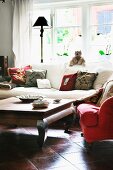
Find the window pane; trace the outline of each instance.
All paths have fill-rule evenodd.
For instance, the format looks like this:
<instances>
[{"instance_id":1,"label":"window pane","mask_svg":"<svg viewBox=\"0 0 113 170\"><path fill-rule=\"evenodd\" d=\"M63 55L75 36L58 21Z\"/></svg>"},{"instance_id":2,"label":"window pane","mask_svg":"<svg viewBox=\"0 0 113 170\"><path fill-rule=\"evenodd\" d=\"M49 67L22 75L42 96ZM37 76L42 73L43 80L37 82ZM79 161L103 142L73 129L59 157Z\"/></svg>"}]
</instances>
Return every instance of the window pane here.
<instances>
[{"instance_id":1,"label":"window pane","mask_svg":"<svg viewBox=\"0 0 113 170\"><path fill-rule=\"evenodd\" d=\"M113 5L105 5L101 6L93 6L91 9L91 25L98 25L109 24L113 24Z\"/></svg>"},{"instance_id":2,"label":"window pane","mask_svg":"<svg viewBox=\"0 0 113 170\"><path fill-rule=\"evenodd\" d=\"M55 59L62 62L62 60L67 61L71 59L69 58L72 58L74 54L75 50L82 50L82 32L81 25L82 21L81 16L81 8L61 8L63 9L59 9L55 10L55 33L54 31L55 36L54 47L54 51Z\"/></svg>"},{"instance_id":3,"label":"window pane","mask_svg":"<svg viewBox=\"0 0 113 170\"><path fill-rule=\"evenodd\" d=\"M67 26L81 26L81 8L63 8L61 9L57 9L56 11L56 15L55 13L56 17L56 24L54 24L58 27Z\"/></svg>"},{"instance_id":4,"label":"window pane","mask_svg":"<svg viewBox=\"0 0 113 170\"><path fill-rule=\"evenodd\" d=\"M55 38L55 53L56 59L60 61L60 57L61 58L65 60L69 60L71 56L72 57L74 54L75 50L79 50L82 49L82 43L81 28L77 27L79 28L62 28L56 29L55 34L56 35Z\"/></svg>"},{"instance_id":5,"label":"window pane","mask_svg":"<svg viewBox=\"0 0 113 170\"><path fill-rule=\"evenodd\" d=\"M113 33L113 5L104 5L102 6L93 6L91 9L91 47L93 54L95 51L98 55L107 54L107 55L112 53L113 51L113 39L112 41Z\"/></svg>"}]
</instances>

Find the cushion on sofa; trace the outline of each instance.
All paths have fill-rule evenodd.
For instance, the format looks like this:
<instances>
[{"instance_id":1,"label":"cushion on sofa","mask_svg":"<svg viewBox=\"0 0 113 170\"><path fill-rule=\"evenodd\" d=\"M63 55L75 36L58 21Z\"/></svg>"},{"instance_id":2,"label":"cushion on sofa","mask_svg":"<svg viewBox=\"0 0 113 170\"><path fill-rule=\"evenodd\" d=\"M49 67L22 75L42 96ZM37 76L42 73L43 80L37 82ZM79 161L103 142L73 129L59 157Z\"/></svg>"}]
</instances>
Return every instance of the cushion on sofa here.
<instances>
[{"instance_id":1,"label":"cushion on sofa","mask_svg":"<svg viewBox=\"0 0 113 170\"><path fill-rule=\"evenodd\" d=\"M31 69L32 69L32 66L31 65L27 65L27 66L19 68L17 67L12 67L10 68L9 66L8 70L8 74L9 76L14 75L21 72L23 73L24 71L24 74L26 70Z\"/></svg>"},{"instance_id":2,"label":"cushion on sofa","mask_svg":"<svg viewBox=\"0 0 113 170\"><path fill-rule=\"evenodd\" d=\"M77 73L74 74L64 75L62 79L61 86L60 87L60 91L65 91L74 90L75 80L76 82Z\"/></svg>"},{"instance_id":3,"label":"cushion on sofa","mask_svg":"<svg viewBox=\"0 0 113 170\"><path fill-rule=\"evenodd\" d=\"M11 78L12 83L19 84L17 85L21 85L25 84L26 80L26 78L25 71L31 69L32 67L33 66L29 65L21 68L11 67L13 68L8 68L8 75L12 77Z\"/></svg>"},{"instance_id":4,"label":"cushion on sofa","mask_svg":"<svg viewBox=\"0 0 113 170\"><path fill-rule=\"evenodd\" d=\"M6 82L0 82L0 89L12 89L16 87L16 84L5 81Z\"/></svg>"},{"instance_id":5,"label":"cushion on sofa","mask_svg":"<svg viewBox=\"0 0 113 170\"><path fill-rule=\"evenodd\" d=\"M19 85L24 85L26 80L26 78L25 74L21 73L13 75L11 77L11 82L16 84Z\"/></svg>"},{"instance_id":6,"label":"cushion on sofa","mask_svg":"<svg viewBox=\"0 0 113 170\"><path fill-rule=\"evenodd\" d=\"M74 104L75 105L77 106L78 105L82 103L88 103L97 104L98 107L99 103L99 100L100 102L103 92L103 88L99 88L101 89L94 90L96 91L92 94L85 97L82 97L82 98L75 101Z\"/></svg>"},{"instance_id":7,"label":"cushion on sofa","mask_svg":"<svg viewBox=\"0 0 113 170\"><path fill-rule=\"evenodd\" d=\"M47 71L45 70L36 70L30 69L32 70L28 70L24 71L26 72L26 81L25 85L28 87L36 87L37 85L37 81L35 80L40 79L45 79L46 77Z\"/></svg>"},{"instance_id":8,"label":"cushion on sofa","mask_svg":"<svg viewBox=\"0 0 113 170\"><path fill-rule=\"evenodd\" d=\"M99 73L95 73L83 72L79 71L78 73L77 71L77 77L75 83L75 89L78 90L88 90L93 88L93 84L98 74Z\"/></svg>"},{"instance_id":9,"label":"cushion on sofa","mask_svg":"<svg viewBox=\"0 0 113 170\"><path fill-rule=\"evenodd\" d=\"M51 84L49 80L47 79L37 79L37 87L40 89L50 89L51 88Z\"/></svg>"}]
</instances>

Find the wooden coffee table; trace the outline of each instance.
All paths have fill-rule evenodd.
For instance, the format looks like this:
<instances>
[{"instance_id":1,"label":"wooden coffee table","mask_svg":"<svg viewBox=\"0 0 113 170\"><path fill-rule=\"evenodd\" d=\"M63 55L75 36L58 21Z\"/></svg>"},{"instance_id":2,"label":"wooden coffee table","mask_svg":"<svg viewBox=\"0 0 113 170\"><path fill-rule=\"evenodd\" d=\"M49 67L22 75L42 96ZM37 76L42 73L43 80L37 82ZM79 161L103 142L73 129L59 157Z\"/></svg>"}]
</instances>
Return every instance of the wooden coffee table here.
<instances>
[{"instance_id":1,"label":"wooden coffee table","mask_svg":"<svg viewBox=\"0 0 113 170\"><path fill-rule=\"evenodd\" d=\"M39 132L38 139L38 143L40 147L42 147L47 136L46 131L47 133L48 125L49 125L54 122L65 117L69 115L75 116L75 110L73 106L73 104L74 100L68 99L63 99L59 102L61 103L54 104L53 101L53 99L47 99L50 103L48 107L49 108L38 109L34 109L32 105L32 103L25 103L23 102L19 99L15 97L11 97L6 99L0 100L0 124L10 125L25 126L37 126L38 132ZM67 128L66 131L69 128L67 124Z\"/></svg>"}]
</instances>

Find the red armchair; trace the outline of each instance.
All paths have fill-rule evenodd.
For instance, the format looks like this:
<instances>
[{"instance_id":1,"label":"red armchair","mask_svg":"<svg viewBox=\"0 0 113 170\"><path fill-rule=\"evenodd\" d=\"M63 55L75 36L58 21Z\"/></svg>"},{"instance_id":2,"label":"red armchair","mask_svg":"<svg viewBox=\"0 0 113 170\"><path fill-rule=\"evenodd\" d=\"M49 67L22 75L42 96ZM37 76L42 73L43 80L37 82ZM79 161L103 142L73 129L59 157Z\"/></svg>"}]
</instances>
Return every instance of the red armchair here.
<instances>
[{"instance_id":1,"label":"red armchair","mask_svg":"<svg viewBox=\"0 0 113 170\"><path fill-rule=\"evenodd\" d=\"M84 140L85 138L86 143L91 144L96 141L111 139L113 139L113 97L110 97L103 102L100 107L97 106L93 104L83 103L78 105L77 108L77 113L79 114L80 120L80 124L83 134Z\"/></svg>"}]
</instances>

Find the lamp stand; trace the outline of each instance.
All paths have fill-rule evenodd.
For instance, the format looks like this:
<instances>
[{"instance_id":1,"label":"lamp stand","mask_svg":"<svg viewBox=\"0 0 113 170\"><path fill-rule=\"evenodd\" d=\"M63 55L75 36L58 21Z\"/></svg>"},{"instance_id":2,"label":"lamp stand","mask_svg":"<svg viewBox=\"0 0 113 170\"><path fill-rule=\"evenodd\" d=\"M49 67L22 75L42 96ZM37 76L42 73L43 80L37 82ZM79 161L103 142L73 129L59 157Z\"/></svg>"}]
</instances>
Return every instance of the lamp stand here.
<instances>
[{"instance_id":1,"label":"lamp stand","mask_svg":"<svg viewBox=\"0 0 113 170\"><path fill-rule=\"evenodd\" d=\"M40 31L41 43L41 63L43 63L43 34L44 30L42 25Z\"/></svg>"},{"instance_id":2,"label":"lamp stand","mask_svg":"<svg viewBox=\"0 0 113 170\"><path fill-rule=\"evenodd\" d=\"M38 18L34 24L33 27L37 26L41 26L40 32L41 42L41 63L43 63L43 33L44 31L43 26L48 26L47 19L46 21L45 17L41 16L39 17Z\"/></svg>"}]
</instances>

